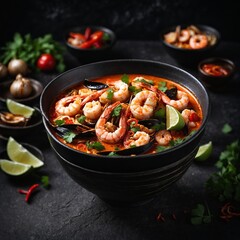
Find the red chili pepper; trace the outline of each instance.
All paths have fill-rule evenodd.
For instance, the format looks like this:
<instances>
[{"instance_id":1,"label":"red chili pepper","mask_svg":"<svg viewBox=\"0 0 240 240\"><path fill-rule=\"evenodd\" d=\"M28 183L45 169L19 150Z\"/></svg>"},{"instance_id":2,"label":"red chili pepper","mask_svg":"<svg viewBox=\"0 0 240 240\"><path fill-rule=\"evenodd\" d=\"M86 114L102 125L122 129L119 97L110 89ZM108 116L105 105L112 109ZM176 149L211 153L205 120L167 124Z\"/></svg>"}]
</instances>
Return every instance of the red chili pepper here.
<instances>
[{"instance_id":1,"label":"red chili pepper","mask_svg":"<svg viewBox=\"0 0 240 240\"><path fill-rule=\"evenodd\" d=\"M220 65L214 64L204 64L203 67L202 67L205 72L211 75L216 76L225 76L229 74L228 68L227 70L225 67L224 67Z\"/></svg>"},{"instance_id":2,"label":"red chili pepper","mask_svg":"<svg viewBox=\"0 0 240 240\"><path fill-rule=\"evenodd\" d=\"M39 184L35 184L31 186L29 186L31 187L27 190L18 189L18 191L19 193L24 194L26 195L25 200L27 202L28 202L30 197L31 197L33 191L38 187L39 187Z\"/></svg>"},{"instance_id":3,"label":"red chili pepper","mask_svg":"<svg viewBox=\"0 0 240 240\"><path fill-rule=\"evenodd\" d=\"M91 33L91 28L89 27L87 27L85 31L84 36L86 41L89 40Z\"/></svg>"},{"instance_id":4,"label":"red chili pepper","mask_svg":"<svg viewBox=\"0 0 240 240\"><path fill-rule=\"evenodd\" d=\"M194 112L192 112L189 116L189 121L192 122L196 122L200 120L200 117Z\"/></svg>"},{"instance_id":5,"label":"red chili pepper","mask_svg":"<svg viewBox=\"0 0 240 240\"><path fill-rule=\"evenodd\" d=\"M99 41L95 42L94 41L93 46L96 48L101 48L102 47L102 43Z\"/></svg>"},{"instance_id":6,"label":"red chili pepper","mask_svg":"<svg viewBox=\"0 0 240 240\"><path fill-rule=\"evenodd\" d=\"M101 31L98 31L94 32L92 35L91 33L90 40L86 41L79 45L77 46L84 49L86 49L92 47L94 43L100 41L103 35L103 32Z\"/></svg>"},{"instance_id":7,"label":"red chili pepper","mask_svg":"<svg viewBox=\"0 0 240 240\"><path fill-rule=\"evenodd\" d=\"M77 39L85 41L86 40L85 35L84 35L80 33L70 32L69 35L74 38L78 38Z\"/></svg>"}]
</instances>

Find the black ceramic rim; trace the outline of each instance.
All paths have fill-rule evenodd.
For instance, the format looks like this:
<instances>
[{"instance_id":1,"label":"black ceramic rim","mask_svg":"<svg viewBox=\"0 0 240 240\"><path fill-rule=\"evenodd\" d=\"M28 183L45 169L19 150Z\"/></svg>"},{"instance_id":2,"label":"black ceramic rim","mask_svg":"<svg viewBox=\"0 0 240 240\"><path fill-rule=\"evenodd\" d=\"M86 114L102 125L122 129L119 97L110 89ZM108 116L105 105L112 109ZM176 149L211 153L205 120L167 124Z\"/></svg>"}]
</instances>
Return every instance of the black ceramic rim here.
<instances>
[{"instance_id":1,"label":"black ceramic rim","mask_svg":"<svg viewBox=\"0 0 240 240\"><path fill-rule=\"evenodd\" d=\"M130 59L119 59L117 60L110 60L97 62L83 65L69 70L61 74L56 77L45 86L40 97L40 109L43 116L43 122L46 129L49 135L57 142L62 146L67 149L74 152L78 153L80 152L64 144L57 139L54 135L49 128L50 127L47 123L49 121L47 116L43 109L43 97L48 88L60 77L77 69L83 69L89 66L97 66L102 64L121 63L132 63L137 62L135 63L149 64L159 66L163 66L174 69L178 72L182 72L183 74L187 75L197 83L199 88L204 92L206 99L208 103L206 109L206 113L203 120L202 124L196 133L188 139L182 143L178 145L166 150L162 152L151 154L147 154L132 156L128 156L128 159L143 158L147 159L153 156L161 156L176 150L185 146L190 142L196 139L204 130L210 112L210 108L208 92L199 80L191 74L184 70L180 68L166 63L155 61L150 60ZM80 153L87 157L90 156L93 158L110 159L114 159L114 156L109 156L90 154L82 152ZM186 88L195 95L193 91L190 88L183 85ZM120 158L123 158L127 156L117 156ZM68 84L68 88L72 87Z\"/></svg>"}]
</instances>

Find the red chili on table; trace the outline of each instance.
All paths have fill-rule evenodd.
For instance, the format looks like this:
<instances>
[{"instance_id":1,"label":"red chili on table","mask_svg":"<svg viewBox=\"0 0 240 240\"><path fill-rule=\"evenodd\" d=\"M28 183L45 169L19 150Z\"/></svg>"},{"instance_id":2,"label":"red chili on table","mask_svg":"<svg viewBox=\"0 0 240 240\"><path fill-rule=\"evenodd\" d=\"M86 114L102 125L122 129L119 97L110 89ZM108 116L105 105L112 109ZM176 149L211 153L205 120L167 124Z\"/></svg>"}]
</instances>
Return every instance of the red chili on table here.
<instances>
[{"instance_id":1,"label":"red chili on table","mask_svg":"<svg viewBox=\"0 0 240 240\"><path fill-rule=\"evenodd\" d=\"M40 186L39 184L33 184L28 190L18 189L18 192L22 194L25 194L26 195L25 200L27 202L29 202L29 198L30 198L34 190Z\"/></svg>"},{"instance_id":2,"label":"red chili on table","mask_svg":"<svg viewBox=\"0 0 240 240\"><path fill-rule=\"evenodd\" d=\"M215 76L225 76L229 75L230 71L225 67L221 65L217 64L207 63L209 64L204 64L202 67L203 71L210 75Z\"/></svg>"}]
</instances>

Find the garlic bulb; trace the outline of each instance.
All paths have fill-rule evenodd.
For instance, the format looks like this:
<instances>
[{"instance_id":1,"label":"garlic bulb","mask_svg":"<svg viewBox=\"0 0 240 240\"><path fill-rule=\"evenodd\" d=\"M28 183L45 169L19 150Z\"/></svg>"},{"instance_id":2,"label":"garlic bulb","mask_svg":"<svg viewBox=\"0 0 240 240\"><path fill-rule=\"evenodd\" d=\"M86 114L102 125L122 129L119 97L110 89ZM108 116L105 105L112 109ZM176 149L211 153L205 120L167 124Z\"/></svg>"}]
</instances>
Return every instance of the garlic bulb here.
<instances>
[{"instance_id":1,"label":"garlic bulb","mask_svg":"<svg viewBox=\"0 0 240 240\"><path fill-rule=\"evenodd\" d=\"M16 98L24 98L29 96L32 92L33 88L30 80L26 78L23 78L21 74L18 74L16 77L16 78L12 83L10 87L10 93Z\"/></svg>"}]
</instances>

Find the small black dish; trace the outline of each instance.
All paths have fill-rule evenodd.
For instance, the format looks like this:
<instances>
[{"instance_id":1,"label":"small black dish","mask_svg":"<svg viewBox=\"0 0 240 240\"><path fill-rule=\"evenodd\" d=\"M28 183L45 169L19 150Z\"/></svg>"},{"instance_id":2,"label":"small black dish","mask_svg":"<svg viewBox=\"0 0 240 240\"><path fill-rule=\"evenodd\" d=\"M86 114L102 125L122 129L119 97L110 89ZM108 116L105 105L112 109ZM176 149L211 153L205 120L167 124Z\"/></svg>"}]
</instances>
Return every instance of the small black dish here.
<instances>
[{"instance_id":1,"label":"small black dish","mask_svg":"<svg viewBox=\"0 0 240 240\"><path fill-rule=\"evenodd\" d=\"M0 132L3 136L7 137L8 136L16 137L25 136L31 135L35 133L43 126L42 123L42 116L40 111L38 108L34 107L35 110L32 115L26 126L16 126L8 125L0 123Z\"/></svg>"},{"instance_id":2,"label":"small black dish","mask_svg":"<svg viewBox=\"0 0 240 240\"><path fill-rule=\"evenodd\" d=\"M80 26L78 27L73 27L66 30L65 33L64 40L67 47L67 48L72 55L78 58L81 62L86 63L101 60L107 59L108 58L112 48L114 45L116 41L116 36L114 32L110 29L102 26ZM94 47L88 48L81 48L70 44L68 40L70 36L70 33L79 33L84 35L85 32L87 28L91 29L91 33L93 33L97 31L101 31L108 36L108 40L105 41L105 44L98 48Z\"/></svg>"},{"instance_id":3,"label":"small black dish","mask_svg":"<svg viewBox=\"0 0 240 240\"><path fill-rule=\"evenodd\" d=\"M19 102L25 104L33 103L35 101L39 98L42 92L43 88L42 84L38 81L33 79L29 79L31 82L33 89L33 90L30 96L25 98L14 98L10 92L10 87L13 81L12 80L8 81L3 81L5 82L0 83L0 100L4 102L5 102L7 98L11 99L17 102Z\"/></svg>"},{"instance_id":4,"label":"small black dish","mask_svg":"<svg viewBox=\"0 0 240 240\"><path fill-rule=\"evenodd\" d=\"M171 56L179 63L183 65L193 66L203 59L207 57L216 48L220 41L221 36L218 30L210 26L204 25L193 25L198 28L201 32L210 36L214 36L215 40L215 42L211 44L208 44L206 47L197 49L182 48L166 42L164 38L165 34L176 31L176 27L180 26L181 29L184 29L190 26L190 24L184 24L182 25L177 25L169 27L163 30L160 35L161 40L163 44L163 45L169 54Z\"/></svg>"},{"instance_id":5,"label":"small black dish","mask_svg":"<svg viewBox=\"0 0 240 240\"><path fill-rule=\"evenodd\" d=\"M222 89L226 87L226 83L228 84L231 80L235 71L235 64L230 60L225 58L213 57L214 58L210 58L202 60L198 65L198 71L200 80L210 89L213 90L218 90Z\"/></svg>"}]
</instances>

